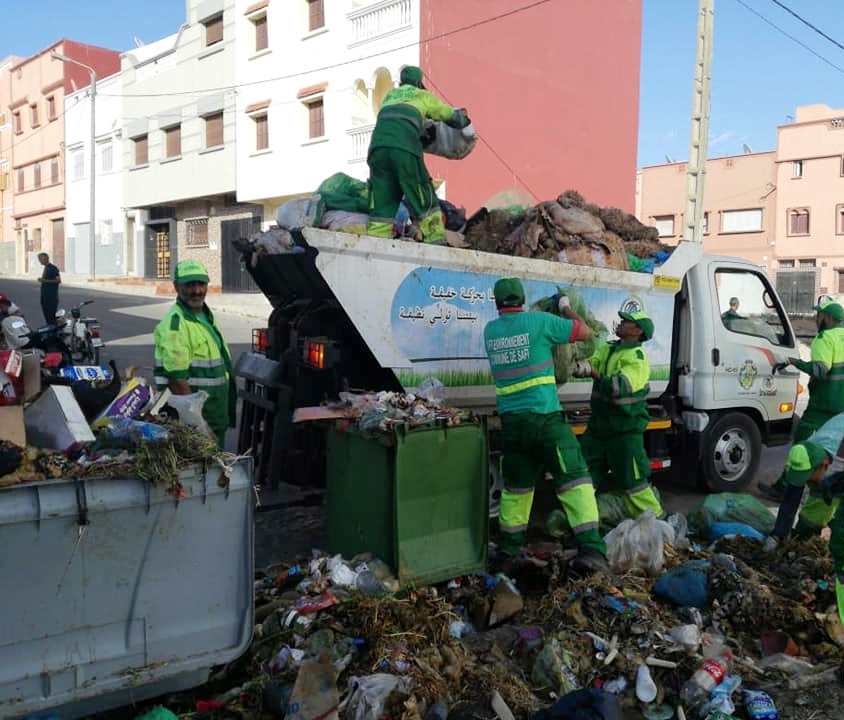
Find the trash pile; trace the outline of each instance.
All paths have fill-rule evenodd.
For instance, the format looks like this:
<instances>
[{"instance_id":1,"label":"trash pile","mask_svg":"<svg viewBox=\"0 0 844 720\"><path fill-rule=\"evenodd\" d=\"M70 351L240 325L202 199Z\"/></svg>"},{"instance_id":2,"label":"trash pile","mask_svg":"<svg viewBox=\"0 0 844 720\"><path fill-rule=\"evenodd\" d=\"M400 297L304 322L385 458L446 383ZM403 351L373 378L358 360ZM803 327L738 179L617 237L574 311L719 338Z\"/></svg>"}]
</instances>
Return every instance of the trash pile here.
<instances>
[{"instance_id":1,"label":"trash pile","mask_svg":"<svg viewBox=\"0 0 844 720\"><path fill-rule=\"evenodd\" d=\"M736 511L736 506L753 507L744 495L708 500L697 515L721 524L729 513L741 516L732 531L706 546L699 542L710 530L693 525L695 534L685 539L685 518L626 520L631 524L607 538L612 556L612 573L584 578L570 574L568 561L574 553L537 538L524 557L490 574L459 577L433 587L399 587L390 567L368 554L345 560L316 552L296 564L272 567L256 573L255 640L246 656L217 673L206 687L168 698L165 704L181 717L202 717L200 708L214 708L214 717L321 718L452 720L469 719L659 718L775 720L779 718L838 718L844 690L844 632L836 615L829 554L822 540L791 542L768 554L759 541L740 535L752 513ZM612 554L619 544L638 551L637 556ZM812 692L830 697L827 715ZM659 542L632 530L658 532Z\"/></svg>"}]
</instances>

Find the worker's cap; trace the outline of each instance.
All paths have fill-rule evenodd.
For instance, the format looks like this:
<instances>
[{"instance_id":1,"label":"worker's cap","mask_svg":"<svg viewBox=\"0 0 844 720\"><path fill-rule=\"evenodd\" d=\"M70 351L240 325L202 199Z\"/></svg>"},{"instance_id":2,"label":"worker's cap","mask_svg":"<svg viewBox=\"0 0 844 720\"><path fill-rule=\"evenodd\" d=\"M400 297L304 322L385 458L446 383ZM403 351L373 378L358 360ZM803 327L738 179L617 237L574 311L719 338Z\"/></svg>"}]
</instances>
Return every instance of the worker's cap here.
<instances>
[{"instance_id":1,"label":"worker's cap","mask_svg":"<svg viewBox=\"0 0 844 720\"><path fill-rule=\"evenodd\" d=\"M174 279L175 283L180 284L194 282L202 282L208 284L209 278L207 270L201 262L194 260L183 260L177 264L175 271Z\"/></svg>"},{"instance_id":2,"label":"worker's cap","mask_svg":"<svg viewBox=\"0 0 844 720\"><path fill-rule=\"evenodd\" d=\"M525 292L521 281L517 278L501 278L495 283L494 290L494 297L497 306L508 307L518 307L524 305L525 301Z\"/></svg>"},{"instance_id":3,"label":"worker's cap","mask_svg":"<svg viewBox=\"0 0 844 720\"><path fill-rule=\"evenodd\" d=\"M814 310L819 313L822 312L828 314L837 321L844 321L844 308L839 303L831 301L826 301L814 306Z\"/></svg>"},{"instance_id":4,"label":"worker's cap","mask_svg":"<svg viewBox=\"0 0 844 720\"><path fill-rule=\"evenodd\" d=\"M823 447L813 442L806 441L793 445L786 459L784 480L788 485L803 486L829 455Z\"/></svg>"},{"instance_id":5,"label":"worker's cap","mask_svg":"<svg viewBox=\"0 0 844 720\"><path fill-rule=\"evenodd\" d=\"M626 312L620 311L618 314L621 319L630 321L634 323L642 330L643 338L645 340L649 340L653 337L654 329L653 321L648 317L646 313L642 311Z\"/></svg>"},{"instance_id":6,"label":"worker's cap","mask_svg":"<svg viewBox=\"0 0 844 720\"><path fill-rule=\"evenodd\" d=\"M421 68L414 66L406 66L401 70L400 77L400 84L405 84L414 86L424 90L423 77L424 77Z\"/></svg>"},{"instance_id":7,"label":"worker's cap","mask_svg":"<svg viewBox=\"0 0 844 720\"><path fill-rule=\"evenodd\" d=\"M736 297L731 297L729 301L729 305L732 306L734 305L738 306L739 304L739 299Z\"/></svg>"}]
</instances>

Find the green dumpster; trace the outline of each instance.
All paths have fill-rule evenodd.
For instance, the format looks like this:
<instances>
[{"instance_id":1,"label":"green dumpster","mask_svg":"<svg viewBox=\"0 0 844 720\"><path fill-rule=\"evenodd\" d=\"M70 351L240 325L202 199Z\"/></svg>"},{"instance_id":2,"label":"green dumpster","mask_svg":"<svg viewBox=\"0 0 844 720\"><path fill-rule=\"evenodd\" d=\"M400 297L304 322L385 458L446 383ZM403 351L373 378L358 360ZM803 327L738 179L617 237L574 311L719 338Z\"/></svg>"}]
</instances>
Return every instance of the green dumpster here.
<instances>
[{"instance_id":1,"label":"green dumpster","mask_svg":"<svg viewBox=\"0 0 844 720\"><path fill-rule=\"evenodd\" d=\"M391 433L363 434L359 431L334 428L328 431L327 454L327 493L328 551L348 557L370 551L392 566L402 586L435 583L465 574L486 571L488 538L488 478L486 436L480 424L464 424L452 427L428 427L410 430L398 429Z\"/></svg>"}]
</instances>

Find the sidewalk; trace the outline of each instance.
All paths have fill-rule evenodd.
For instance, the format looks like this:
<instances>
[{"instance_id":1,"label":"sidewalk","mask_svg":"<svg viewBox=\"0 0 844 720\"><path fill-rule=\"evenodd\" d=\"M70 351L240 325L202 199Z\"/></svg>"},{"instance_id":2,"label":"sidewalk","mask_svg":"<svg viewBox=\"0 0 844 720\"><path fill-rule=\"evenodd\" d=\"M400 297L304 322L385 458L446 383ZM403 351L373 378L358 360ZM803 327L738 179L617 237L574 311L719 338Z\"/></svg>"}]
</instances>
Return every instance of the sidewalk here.
<instances>
[{"instance_id":1,"label":"sidewalk","mask_svg":"<svg viewBox=\"0 0 844 720\"><path fill-rule=\"evenodd\" d=\"M171 283L144 282L139 278L106 278L90 282L86 276L62 273L62 286L125 295L144 297L150 300L163 301L176 298ZM262 293L209 293L205 301L212 311L263 320L267 320L272 310L272 305ZM20 274L11 276L11 279L35 281L37 276Z\"/></svg>"}]
</instances>

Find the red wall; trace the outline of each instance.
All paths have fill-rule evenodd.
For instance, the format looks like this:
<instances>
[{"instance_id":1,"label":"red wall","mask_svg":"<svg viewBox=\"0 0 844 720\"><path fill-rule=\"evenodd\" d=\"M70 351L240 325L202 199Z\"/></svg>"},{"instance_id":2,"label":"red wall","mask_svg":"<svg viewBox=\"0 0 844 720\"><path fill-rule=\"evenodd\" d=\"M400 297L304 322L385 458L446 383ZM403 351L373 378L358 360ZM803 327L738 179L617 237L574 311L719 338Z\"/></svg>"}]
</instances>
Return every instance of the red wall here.
<instances>
[{"instance_id":1,"label":"red wall","mask_svg":"<svg viewBox=\"0 0 844 720\"><path fill-rule=\"evenodd\" d=\"M69 40L65 40L63 44L63 53L69 57L85 64L93 68L97 74L98 80L120 71L120 52L84 44ZM75 92L70 80L74 82L77 90L90 85L90 73L86 70L70 63L65 63L65 93Z\"/></svg>"},{"instance_id":2,"label":"red wall","mask_svg":"<svg viewBox=\"0 0 844 720\"><path fill-rule=\"evenodd\" d=\"M573 187L594 202L633 211L637 149L642 0L558 0L421 46L421 56L428 87L455 106L466 106L477 130L541 200L556 198L560 192ZM427 158L432 176L446 178L448 199L473 211L494 194L513 187L524 187L482 141L471 155L460 162ZM421 0L423 40L529 4L528 0Z\"/></svg>"}]
</instances>

